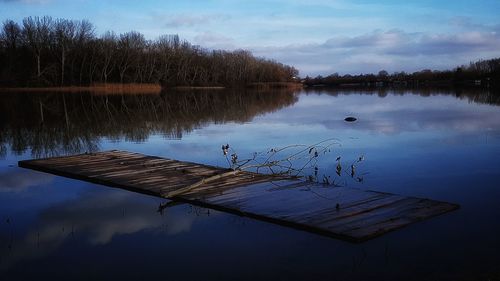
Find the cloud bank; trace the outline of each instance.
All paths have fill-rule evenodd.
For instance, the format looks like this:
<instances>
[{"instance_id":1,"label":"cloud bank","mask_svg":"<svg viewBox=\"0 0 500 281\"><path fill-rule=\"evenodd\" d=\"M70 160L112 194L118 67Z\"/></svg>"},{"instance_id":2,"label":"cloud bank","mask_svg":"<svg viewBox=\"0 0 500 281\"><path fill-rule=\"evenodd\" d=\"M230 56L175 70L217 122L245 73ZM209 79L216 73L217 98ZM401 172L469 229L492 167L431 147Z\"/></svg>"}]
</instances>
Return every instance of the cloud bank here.
<instances>
[{"instance_id":1,"label":"cloud bank","mask_svg":"<svg viewBox=\"0 0 500 281\"><path fill-rule=\"evenodd\" d=\"M397 29L391 30L377 30L357 36L348 37L344 36L331 38L321 43L315 44L303 44L278 47L255 47L251 49L258 55L268 57L274 57L279 60L297 66L303 75L328 74L336 72L343 74L350 73L375 73L382 69L392 71L404 71L411 72L426 68L437 69L447 69L461 64L465 64L472 60L500 56L500 33L493 29L477 31L470 31L452 34L439 33L407 32Z\"/></svg>"}]
</instances>

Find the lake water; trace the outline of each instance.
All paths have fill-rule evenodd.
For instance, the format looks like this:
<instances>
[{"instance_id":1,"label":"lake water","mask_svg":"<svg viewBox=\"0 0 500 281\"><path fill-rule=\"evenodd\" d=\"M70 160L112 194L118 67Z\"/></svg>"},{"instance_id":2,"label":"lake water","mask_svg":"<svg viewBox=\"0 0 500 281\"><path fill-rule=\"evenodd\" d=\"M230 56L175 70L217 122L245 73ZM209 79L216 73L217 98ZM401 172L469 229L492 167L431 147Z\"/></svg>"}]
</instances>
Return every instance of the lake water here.
<instances>
[{"instance_id":1,"label":"lake water","mask_svg":"<svg viewBox=\"0 0 500 281\"><path fill-rule=\"evenodd\" d=\"M30 280L39 279L62 280L156 279L181 280L500 280L500 96L486 91L408 90L352 90L252 91L166 92L161 94L113 95L70 93L0 93L0 280ZM227 167L220 145L228 143L243 158L258 152L294 144L311 144L333 138L336 143L318 164L318 179L327 176L340 185L453 202L461 205L459 210L406 227L361 244L354 244L268 223L184 204L168 208L162 215L156 211L162 199L18 168L17 160L113 149L119 149ZM364 161L358 164L354 178L347 173L335 174L337 156L345 163L351 163L363 155ZM351 123L343 120L349 115L359 119Z\"/></svg>"}]
</instances>

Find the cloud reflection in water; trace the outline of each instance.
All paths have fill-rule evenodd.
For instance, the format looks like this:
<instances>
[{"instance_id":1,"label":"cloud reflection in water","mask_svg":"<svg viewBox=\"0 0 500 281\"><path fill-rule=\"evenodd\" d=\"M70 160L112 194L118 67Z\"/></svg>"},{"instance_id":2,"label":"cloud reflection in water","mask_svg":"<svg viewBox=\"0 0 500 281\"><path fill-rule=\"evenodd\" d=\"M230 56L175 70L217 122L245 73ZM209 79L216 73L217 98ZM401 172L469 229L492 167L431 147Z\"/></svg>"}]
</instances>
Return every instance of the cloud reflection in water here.
<instances>
[{"instance_id":1,"label":"cloud reflection in water","mask_svg":"<svg viewBox=\"0 0 500 281\"><path fill-rule=\"evenodd\" d=\"M54 176L44 173L21 169L8 169L10 170L0 171L0 192L20 192L30 187L40 185L48 184L52 182L54 178Z\"/></svg>"},{"instance_id":2,"label":"cloud reflection in water","mask_svg":"<svg viewBox=\"0 0 500 281\"><path fill-rule=\"evenodd\" d=\"M162 215L156 212L158 200L126 191L112 190L105 188L86 192L77 198L57 204L41 211L36 221L23 236L23 238L16 237L17 233L6 228L4 233L0 233L0 242L8 244L1 247L3 253L1 253L2 261L0 268L4 270L21 260L41 258L47 256L56 251L64 244L73 239L83 239L81 242L96 246L108 244L117 236L134 234L143 231L148 231L160 235L164 234L173 235L189 231L199 214L190 214L186 211L187 205L170 208Z\"/></svg>"}]
</instances>

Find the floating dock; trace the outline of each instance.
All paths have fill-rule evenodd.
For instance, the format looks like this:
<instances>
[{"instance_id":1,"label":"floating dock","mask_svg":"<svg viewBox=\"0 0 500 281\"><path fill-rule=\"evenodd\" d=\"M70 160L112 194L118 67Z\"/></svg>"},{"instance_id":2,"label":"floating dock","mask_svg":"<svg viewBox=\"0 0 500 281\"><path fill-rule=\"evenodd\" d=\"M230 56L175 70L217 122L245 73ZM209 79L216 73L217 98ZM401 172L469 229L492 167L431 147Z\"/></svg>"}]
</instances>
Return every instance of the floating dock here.
<instances>
[{"instance_id":1,"label":"floating dock","mask_svg":"<svg viewBox=\"0 0 500 281\"><path fill-rule=\"evenodd\" d=\"M373 191L369 191L346 187L337 187L280 176L261 174L244 171L238 171L205 165L122 151L111 151L50 158L20 161L18 166L48 173L160 197L253 218L354 242L361 242L425 219L459 209L458 205L450 203Z\"/></svg>"}]
</instances>

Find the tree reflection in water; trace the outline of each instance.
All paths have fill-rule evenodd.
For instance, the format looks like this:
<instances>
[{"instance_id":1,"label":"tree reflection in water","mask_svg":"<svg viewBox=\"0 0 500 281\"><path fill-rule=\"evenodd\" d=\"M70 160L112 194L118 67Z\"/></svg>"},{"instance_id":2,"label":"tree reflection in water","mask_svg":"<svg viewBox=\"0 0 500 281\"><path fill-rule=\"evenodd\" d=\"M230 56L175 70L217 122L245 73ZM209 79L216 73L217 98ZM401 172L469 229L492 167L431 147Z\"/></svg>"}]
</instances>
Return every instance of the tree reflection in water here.
<instances>
[{"instance_id":1,"label":"tree reflection in water","mask_svg":"<svg viewBox=\"0 0 500 281\"><path fill-rule=\"evenodd\" d=\"M124 139L128 141L143 142L152 134L160 134L168 138L182 138L183 134L212 123L247 122L258 115L275 111L294 104L298 100L296 91L285 89L266 91L238 89L230 90L191 90L177 91L169 90L154 94L115 94L67 93L3 93L0 97L0 157L6 155L8 146L13 153L20 154L30 150L33 157L45 157L63 154L71 154L98 150L100 139L104 137L111 139Z\"/></svg>"},{"instance_id":2,"label":"tree reflection in water","mask_svg":"<svg viewBox=\"0 0 500 281\"><path fill-rule=\"evenodd\" d=\"M0 94L0 157L4 157L9 149L17 155L30 151L33 157L44 157L98 150L101 138L116 140L122 139L135 142L144 142L151 134L159 134L167 138L181 139L184 134L213 123L220 124L231 122L243 123L251 121L255 116L276 111L294 104L298 101L298 94L324 94L333 96L357 94L362 95L377 95L382 98L388 95L405 95L410 94L422 96L450 95L476 103L500 105L500 94L482 89L388 89L384 88L376 89L357 88L339 89L315 88L312 90L306 89L301 92L290 89L261 90L249 89L203 90L168 90L158 93L138 94L107 94L76 92L67 93L57 92L50 93L8 92Z\"/></svg>"}]
</instances>

